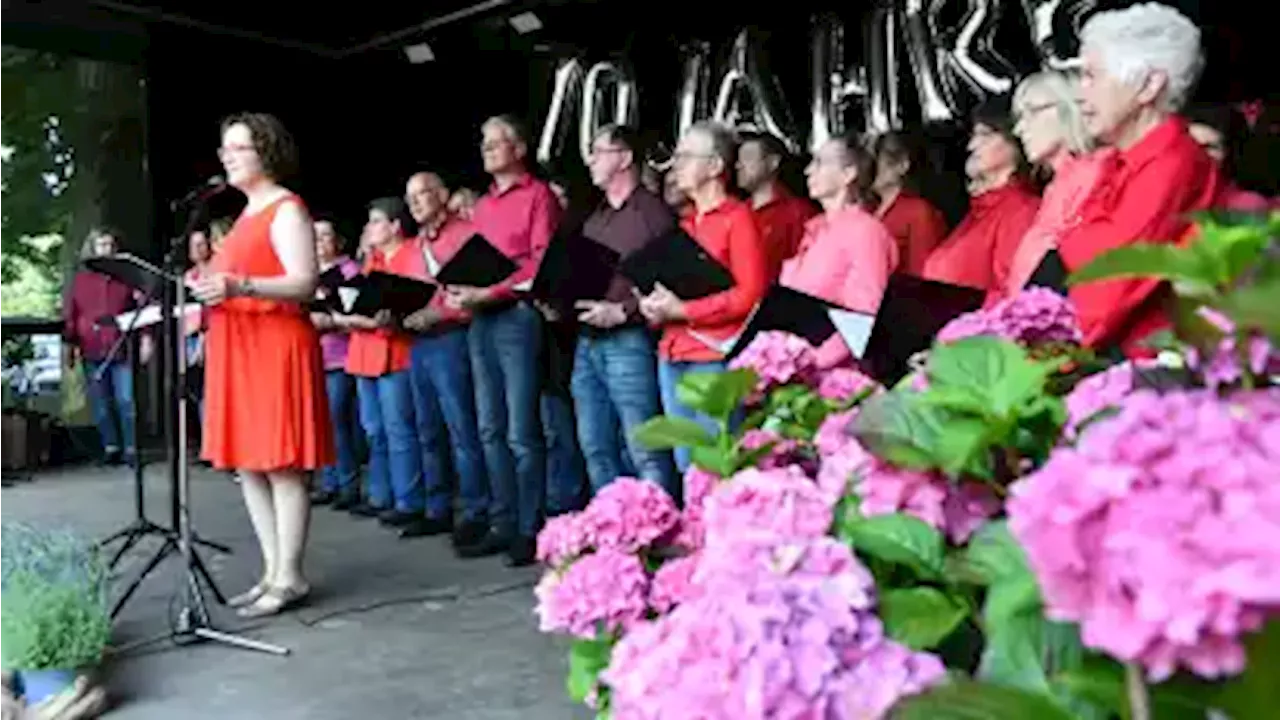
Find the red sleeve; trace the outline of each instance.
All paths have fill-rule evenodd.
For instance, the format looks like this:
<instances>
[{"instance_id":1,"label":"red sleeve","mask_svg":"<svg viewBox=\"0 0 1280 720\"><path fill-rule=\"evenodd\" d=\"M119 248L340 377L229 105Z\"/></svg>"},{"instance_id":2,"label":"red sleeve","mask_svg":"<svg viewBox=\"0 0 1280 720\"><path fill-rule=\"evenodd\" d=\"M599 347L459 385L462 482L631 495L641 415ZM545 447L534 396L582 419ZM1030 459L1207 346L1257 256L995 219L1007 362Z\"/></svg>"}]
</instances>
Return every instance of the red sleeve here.
<instances>
[{"instance_id":1,"label":"red sleeve","mask_svg":"<svg viewBox=\"0 0 1280 720\"><path fill-rule=\"evenodd\" d=\"M722 325L740 321L748 316L762 297L767 286L767 260L756 223L750 216L743 214L744 221L733 223L729 230L728 247L728 268L736 283L734 287L721 293L689 301L684 304L685 312L691 325Z\"/></svg>"},{"instance_id":2,"label":"red sleeve","mask_svg":"<svg viewBox=\"0 0 1280 720\"><path fill-rule=\"evenodd\" d=\"M911 230L912 234L911 240L913 252L919 255L921 268L928 254L946 238L948 231L946 220L938 209L926 201L920 214L917 223L913 223Z\"/></svg>"},{"instance_id":3,"label":"red sleeve","mask_svg":"<svg viewBox=\"0 0 1280 720\"><path fill-rule=\"evenodd\" d=\"M1187 162L1175 156L1175 162L1154 162L1129 179L1110 208L1102 207L1098 196L1089 201L1087 220L1066 234L1060 243L1059 252L1068 270L1075 271L1106 251L1139 242L1176 243L1189 225L1184 213L1209 206L1218 193L1219 177L1216 170L1205 163ZM1162 281L1145 278L1126 278L1093 282L1070 287L1069 295L1076 307L1087 345L1094 348L1112 343L1124 330L1134 312L1149 299L1160 286Z\"/></svg>"},{"instance_id":4,"label":"red sleeve","mask_svg":"<svg viewBox=\"0 0 1280 720\"><path fill-rule=\"evenodd\" d=\"M63 340L72 345L78 345L80 341L78 334L78 326L79 308L76 297L78 293L80 276L77 272L72 279L70 290L65 297L62 310L63 330Z\"/></svg>"},{"instance_id":5,"label":"red sleeve","mask_svg":"<svg viewBox=\"0 0 1280 720\"><path fill-rule=\"evenodd\" d=\"M1038 200L1028 199L1027 201L1011 209L1008 215L1002 219L997 229L992 250L992 266L993 284L988 290L997 291L1008 286L1013 257L1032 224L1039 206Z\"/></svg>"},{"instance_id":6,"label":"red sleeve","mask_svg":"<svg viewBox=\"0 0 1280 720\"><path fill-rule=\"evenodd\" d=\"M497 301L509 300L517 298L520 292L517 286L530 284L535 275L552 237L560 221L561 207L553 192L547 186L540 186L534 197L531 213L531 223L529 241L529 252L516 272L510 277L491 289L491 299Z\"/></svg>"}]
</instances>

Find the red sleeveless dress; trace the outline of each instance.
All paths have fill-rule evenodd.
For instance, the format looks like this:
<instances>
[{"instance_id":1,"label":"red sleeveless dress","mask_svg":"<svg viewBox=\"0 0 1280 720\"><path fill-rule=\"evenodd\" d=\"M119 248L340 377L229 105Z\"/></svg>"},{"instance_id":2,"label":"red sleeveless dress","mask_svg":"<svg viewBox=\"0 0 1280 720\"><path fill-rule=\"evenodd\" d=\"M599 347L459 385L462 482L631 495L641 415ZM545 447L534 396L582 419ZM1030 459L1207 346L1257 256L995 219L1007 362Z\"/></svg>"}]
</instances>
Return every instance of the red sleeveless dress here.
<instances>
[{"instance_id":1,"label":"red sleeveless dress","mask_svg":"<svg viewBox=\"0 0 1280 720\"><path fill-rule=\"evenodd\" d=\"M280 470L314 470L333 463L335 456L319 338L304 307L297 302L235 296L207 309L204 426L202 456L218 468L264 472ZM244 214L236 221L208 270L248 277L275 277L285 273L270 241L270 228L278 208L286 202L302 203L291 193L253 214Z\"/></svg>"}]
</instances>

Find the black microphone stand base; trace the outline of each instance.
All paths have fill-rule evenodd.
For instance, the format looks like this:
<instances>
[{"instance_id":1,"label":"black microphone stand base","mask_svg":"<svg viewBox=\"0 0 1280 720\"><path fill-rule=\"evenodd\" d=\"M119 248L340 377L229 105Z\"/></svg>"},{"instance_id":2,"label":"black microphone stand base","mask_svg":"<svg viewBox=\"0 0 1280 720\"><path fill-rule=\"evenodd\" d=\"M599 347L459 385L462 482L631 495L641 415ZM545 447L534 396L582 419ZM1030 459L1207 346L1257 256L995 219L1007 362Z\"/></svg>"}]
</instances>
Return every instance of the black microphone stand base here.
<instances>
[{"instance_id":1,"label":"black microphone stand base","mask_svg":"<svg viewBox=\"0 0 1280 720\"><path fill-rule=\"evenodd\" d=\"M151 527L145 530L139 529L132 535L122 535L123 531L116 535L128 538L111 561L112 568L124 553L145 536L154 534L164 538L164 542L152 555L142 569L117 600L111 611L112 618L117 615L150 574L168 557L176 554L181 559L182 551L178 532L146 521L140 521ZM199 554L192 548L191 566L187 572L194 570L211 591L219 604L226 604L225 596L218 587ZM230 553L230 549L220 544L193 537L191 542L203 545L224 554ZM105 539L102 544L110 542L115 536Z\"/></svg>"}]
</instances>

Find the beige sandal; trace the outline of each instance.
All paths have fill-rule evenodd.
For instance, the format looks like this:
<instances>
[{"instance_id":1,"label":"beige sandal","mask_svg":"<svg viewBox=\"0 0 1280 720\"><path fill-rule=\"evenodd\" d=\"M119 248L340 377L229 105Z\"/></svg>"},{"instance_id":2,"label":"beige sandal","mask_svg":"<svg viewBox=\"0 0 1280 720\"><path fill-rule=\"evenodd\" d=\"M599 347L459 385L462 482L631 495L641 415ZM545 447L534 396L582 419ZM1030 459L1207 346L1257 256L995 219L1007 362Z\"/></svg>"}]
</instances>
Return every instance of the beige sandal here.
<instances>
[{"instance_id":1,"label":"beige sandal","mask_svg":"<svg viewBox=\"0 0 1280 720\"><path fill-rule=\"evenodd\" d=\"M253 619L273 616L289 610L295 609L303 605L310 594L311 588L305 585L300 587L270 587L252 604L237 610L237 615L242 618Z\"/></svg>"},{"instance_id":2,"label":"beige sandal","mask_svg":"<svg viewBox=\"0 0 1280 720\"><path fill-rule=\"evenodd\" d=\"M264 581L260 581L248 590L227 600L225 605L230 608L242 608L253 604L268 591L269 585Z\"/></svg>"}]
</instances>

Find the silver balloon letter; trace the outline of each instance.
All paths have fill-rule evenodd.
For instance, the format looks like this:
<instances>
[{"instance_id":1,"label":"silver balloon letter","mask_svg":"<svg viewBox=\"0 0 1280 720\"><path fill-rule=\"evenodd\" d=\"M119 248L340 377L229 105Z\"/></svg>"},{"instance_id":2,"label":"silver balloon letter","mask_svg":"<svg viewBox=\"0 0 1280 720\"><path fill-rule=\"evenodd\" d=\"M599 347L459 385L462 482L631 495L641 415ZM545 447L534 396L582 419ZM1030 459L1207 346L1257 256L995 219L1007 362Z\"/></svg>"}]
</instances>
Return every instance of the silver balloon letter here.
<instances>
[{"instance_id":1,"label":"silver balloon letter","mask_svg":"<svg viewBox=\"0 0 1280 720\"><path fill-rule=\"evenodd\" d=\"M683 46L681 50L683 57L682 80L677 101L676 121L674 130L676 141L692 124L709 116L710 62L710 45L702 40Z\"/></svg>"},{"instance_id":2,"label":"silver balloon letter","mask_svg":"<svg viewBox=\"0 0 1280 720\"><path fill-rule=\"evenodd\" d=\"M1079 32L1086 17L1097 8L1098 0L1021 0L1031 30L1033 43L1039 54L1044 67L1057 70L1073 69L1079 67Z\"/></svg>"},{"instance_id":3,"label":"silver balloon letter","mask_svg":"<svg viewBox=\"0 0 1280 720\"><path fill-rule=\"evenodd\" d=\"M903 11L909 52L925 121L946 121L962 114L973 100L1011 91L1017 73L1009 62L994 50L993 41L1000 17L1000 0L966 0L968 8L957 29L943 32L937 17L949 0L906 0Z\"/></svg>"},{"instance_id":4,"label":"silver balloon letter","mask_svg":"<svg viewBox=\"0 0 1280 720\"><path fill-rule=\"evenodd\" d=\"M859 105L863 116L861 129L870 133L880 133L901 125L901 109L898 92L898 54L897 19L890 6L882 5L872 9L865 24L863 62L846 65L846 26L837 16L830 14L815 16L812 21L811 118L809 149L814 152L829 138L847 131L847 113L855 103Z\"/></svg>"},{"instance_id":5,"label":"silver balloon letter","mask_svg":"<svg viewBox=\"0 0 1280 720\"><path fill-rule=\"evenodd\" d=\"M539 163L546 164L561 154L572 122L571 112L577 107L583 76L583 68L580 60L573 57L560 59L554 74L554 83L552 96L540 136L535 157Z\"/></svg>"},{"instance_id":6,"label":"silver balloon letter","mask_svg":"<svg viewBox=\"0 0 1280 720\"><path fill-rule=\"evenodd\" d=\"M581 114L579 132L579 147L584 164L589 162L593 138L602 126L612 123L635 126L638 122L638 90L632 76L617 63L601 61L596 63L586 72L582 87Z\"/></svg>"},{"instance_id":7,"label":"silver balloon letter","mask_svg":"<svg viewBox=\"0 0 1280 720\"><path fill-rule=\"evenodd\" d=\"M775 74L764 76L760 68L758 43L753 49L750 30L743 28L733 42L728 69L720 82L712 118L717 121L739 129L771 134L780 139L791 153L798 153L799 147L793 122ZM744 109L740 91L745 91L749 98Z\"/></svg>"}]
</instances>

